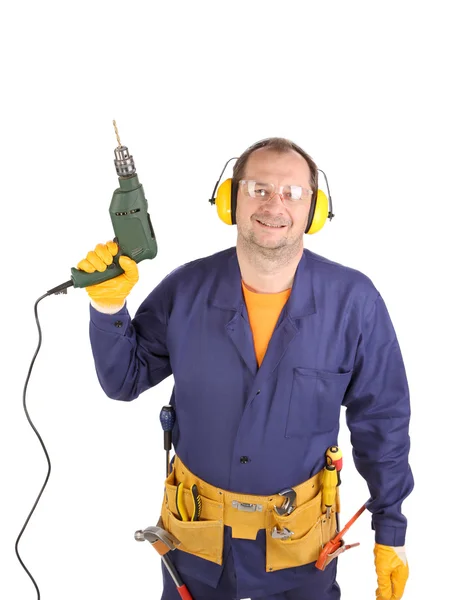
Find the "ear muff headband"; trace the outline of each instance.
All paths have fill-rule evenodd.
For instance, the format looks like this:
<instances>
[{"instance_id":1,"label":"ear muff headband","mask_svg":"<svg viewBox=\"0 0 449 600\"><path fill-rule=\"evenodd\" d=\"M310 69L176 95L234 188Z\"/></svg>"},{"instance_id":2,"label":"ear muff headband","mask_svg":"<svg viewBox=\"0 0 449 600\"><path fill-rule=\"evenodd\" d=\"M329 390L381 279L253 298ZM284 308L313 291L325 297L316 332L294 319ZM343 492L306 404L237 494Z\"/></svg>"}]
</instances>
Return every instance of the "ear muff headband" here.
<instances>
[{"instance_id":1,"label":"ear muff headband","mask_svg":"<svg viewBox=\"0 0 449 600\"><path fill-rule=\"evenodd\" d=\"M225 224L232 225L236 224L236 211L238 184L231 178L226 179L220 186L219 184L222 176L228 164L232 160L236 160L236 158L232 158L227 161L216 184L209 202L216 205L218 216ZM334 216L331 196L326 174L320 169L318 169L324 176L328 193L328 196L320 189L313 195L307 223L305 233L309 234L313 234L322 229L327 219L331 221Z\"/></svg>"}]
</instances>

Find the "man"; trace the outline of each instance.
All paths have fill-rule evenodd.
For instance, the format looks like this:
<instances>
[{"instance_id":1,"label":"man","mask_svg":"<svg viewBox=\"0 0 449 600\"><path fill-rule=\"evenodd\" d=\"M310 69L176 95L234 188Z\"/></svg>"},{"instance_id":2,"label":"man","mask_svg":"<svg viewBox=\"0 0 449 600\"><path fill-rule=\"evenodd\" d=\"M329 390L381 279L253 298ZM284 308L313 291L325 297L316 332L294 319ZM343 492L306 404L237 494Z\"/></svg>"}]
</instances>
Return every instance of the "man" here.
<instances>
[{"instance_id":1,"label":"man","mask_svg":"<svg viewBox=\"0 0 449 600\"><path fill-rule=\"evenodd\" d=\"M138 279L137 265L127 256L119 259L125 274L87 289L91 299L91 343L99 380L108 397L129 401L173 373L175 387L170 401L177 414L172 438L177 457L166 483L162 514L162 525L180 539L182 547L171 555L194 600L220 600L249 597L270 600L339 600L340 590L335 578L337 559L321 571L314 565L322 546L335 534L338 498L329 511L323 505L321 487L326 449L338 443L340 407L345 405L356 467L368 483L371 496L366 506L372 513L372 526L375 531L375 563L378 579L377 599L401 598L409 572L404 550L406 523L400 505L414 486L408 461L410 404L405 371L396 336L382 298L367 276L304 249L303 239L318 192L318 170L310 156L289 140L273 138L254 144L236 160L232 188L237 236L236 247L189 263L169 274L145 299L132 321L124 301ZM77 267L89 272L104 270L117 252L116 243L99 244ZM197 485L202 502L201 519L191 522L193 483ZM174 600L180 596L164 568L164 600Z\"/></svg>"}]
</instances>

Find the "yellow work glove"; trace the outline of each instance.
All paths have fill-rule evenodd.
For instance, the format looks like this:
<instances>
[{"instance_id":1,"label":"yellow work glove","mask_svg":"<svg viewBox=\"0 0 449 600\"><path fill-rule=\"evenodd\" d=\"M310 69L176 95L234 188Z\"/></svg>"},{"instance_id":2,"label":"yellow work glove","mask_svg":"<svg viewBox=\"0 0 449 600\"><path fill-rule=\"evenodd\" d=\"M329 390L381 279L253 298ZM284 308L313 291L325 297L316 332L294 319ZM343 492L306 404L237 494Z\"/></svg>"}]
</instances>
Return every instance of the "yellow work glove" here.
<instances>
[{"instance_id":1,"label":"yellow work glove","mask_svg":"<svg viewBox=\"0 0 449 600\"><path fill-rule=\"evenodd\" d=\"M119 264L125 272L123 274L99 284L88 286L85 288L91 299L92 306L99 311L104 313L113 314L118 311L124 306L126 298L139 278L137 264L131 258L122 255L119 259ZM97 271L104 272L108 266L113 262L113 257L118 253L118 245L114 242L110 241L105 244L97 244L94 251L90 251L85 258L78 263L77 268L86 272L91 273Z\"/></svg>"},{"instance_id":2,"label":"yellow work glove","mask_svg":"<svg viewBox=\"0 0 449 600\"><path fill-rule=\"evenodd\" d=\"M402 598L407 580L409 575L409 570L404 547L395 547L383 545L375 543L374 553L375 557L375 566L377 575L378 587L376 591L376 600L398 600Z\"/></svg>"}]
</instances>

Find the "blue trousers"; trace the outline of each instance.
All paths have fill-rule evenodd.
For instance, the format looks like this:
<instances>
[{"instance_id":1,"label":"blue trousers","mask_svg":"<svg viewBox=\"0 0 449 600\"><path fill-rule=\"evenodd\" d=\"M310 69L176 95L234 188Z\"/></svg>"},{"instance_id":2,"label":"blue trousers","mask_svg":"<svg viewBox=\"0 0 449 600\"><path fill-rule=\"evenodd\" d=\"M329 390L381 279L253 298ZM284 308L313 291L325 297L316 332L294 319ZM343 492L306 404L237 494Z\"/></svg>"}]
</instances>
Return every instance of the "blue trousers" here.
<instances>
[{"instance_id":1,"label":"blue trousers","mask_svg":"<svg viewBox=\"0 0 449 600\"><path fill-rule=\"evenodd\" d=\"M335 579L336 567L336 559L329 564L324 572L319 571L313 566L303 580L300 587L276 594L254 596L250 599L265 600L341 600L340 589ZM237 596L237 585L232 552L230 551L224 566L223 572L216 588L211 587L190 577L180 574L182 581L187 587L194 600L239 600L248 596ZM163 592L161 600L180 600L180 596L167 570L163 566Z\"/></svg>"}]
</instances>

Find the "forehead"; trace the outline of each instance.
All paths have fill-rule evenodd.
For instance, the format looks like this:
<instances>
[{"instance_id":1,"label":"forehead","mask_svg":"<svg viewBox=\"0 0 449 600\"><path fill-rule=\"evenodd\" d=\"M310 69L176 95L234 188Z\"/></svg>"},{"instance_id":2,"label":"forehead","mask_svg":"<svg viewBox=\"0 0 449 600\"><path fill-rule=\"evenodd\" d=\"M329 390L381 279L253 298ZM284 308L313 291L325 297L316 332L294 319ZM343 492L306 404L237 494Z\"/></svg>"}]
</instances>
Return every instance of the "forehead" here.
<instances>
[{"instance_id":1,"label":"forehead","mask_svg":"<svg viewBox=\"0 0 449 600\"><path fill-rule=\"evenodd\" d=\"M293 150L281 153L268 149L262 148L255 151L249 156L245 169L245 178L250 179L256 179L260 181L267 181L277 183L287 183L308 184L310 177L310 170L305 158Z\"/></svg>"}]
</instances>

